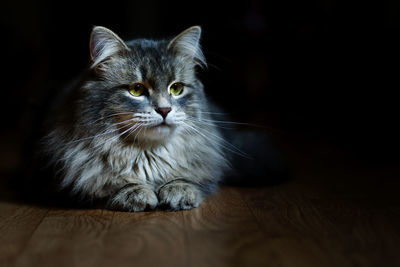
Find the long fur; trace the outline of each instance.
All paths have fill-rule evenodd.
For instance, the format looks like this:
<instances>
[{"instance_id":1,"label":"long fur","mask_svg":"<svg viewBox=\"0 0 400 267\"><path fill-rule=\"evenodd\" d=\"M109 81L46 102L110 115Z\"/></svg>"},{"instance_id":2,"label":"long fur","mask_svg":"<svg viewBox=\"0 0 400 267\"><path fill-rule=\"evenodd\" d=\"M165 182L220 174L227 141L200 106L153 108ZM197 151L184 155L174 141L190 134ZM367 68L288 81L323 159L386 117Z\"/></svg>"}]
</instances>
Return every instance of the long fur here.
<instances>
[{"instance_id":1,"label":"long fur","mask_svg":"<svg viewBox=\"0 0 400 267\"><path fill-rule=\"evenodd\" d=\"M46 152L61 179L60 188L72 188L72 192L88 198L109 198L110 207L138 211L163 205L170 209L188 209L198 206L207 195L215 191L223 174L229 167L225 148L232 149L224 140L211 119L202 84L196 76L196 66L206 64L199 43L201 27L192 27L171 40L154 41L143 39L135 40L125 43L116 35L106 28L95 27L91 37L91 67L79 85L65 99L65 103L59 106L53 128L45 139ZM136 82L143 82L149 85L149 95L133 98L128 91L129 85ZM170 126L168 130L157 128L163 120L156 110L166 105L173 108L164 121ZM169 94L168 87L174 82L182 82L185 86L184 93L180 96L174 97Z\"/></svg>"}]
</instances>

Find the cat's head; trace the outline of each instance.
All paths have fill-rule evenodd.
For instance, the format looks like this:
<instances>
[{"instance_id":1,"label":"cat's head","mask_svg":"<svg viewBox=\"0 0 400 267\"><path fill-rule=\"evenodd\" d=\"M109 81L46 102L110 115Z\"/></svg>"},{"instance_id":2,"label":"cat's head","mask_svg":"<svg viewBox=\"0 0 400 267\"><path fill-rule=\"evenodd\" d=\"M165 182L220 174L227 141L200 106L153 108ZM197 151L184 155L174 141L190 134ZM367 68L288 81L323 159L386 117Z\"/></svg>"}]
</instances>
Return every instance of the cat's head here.
<instances>
[{"instance_id":1,"label":"cat's head","mask_svg":"<svg viewBox=\"0 0 400 267\"><path fill-rule=\"evenodd\" d=\"M90 120L94 120L107 126L109 130L125 140L155 142L163 141L175 134L179 134L200 116L204 99L203 86L196 76L195 70L197 66L206 66L205 60L199 44L201 27L195 26L186 30L174 38L158 41L141 39L125 42L110 30L103 27L95 27L92 32L90 41L91 71L95 76L83 88L85 92L85 105L90 105L84 113L89 114Z\"/></svg>"}]
</instances>

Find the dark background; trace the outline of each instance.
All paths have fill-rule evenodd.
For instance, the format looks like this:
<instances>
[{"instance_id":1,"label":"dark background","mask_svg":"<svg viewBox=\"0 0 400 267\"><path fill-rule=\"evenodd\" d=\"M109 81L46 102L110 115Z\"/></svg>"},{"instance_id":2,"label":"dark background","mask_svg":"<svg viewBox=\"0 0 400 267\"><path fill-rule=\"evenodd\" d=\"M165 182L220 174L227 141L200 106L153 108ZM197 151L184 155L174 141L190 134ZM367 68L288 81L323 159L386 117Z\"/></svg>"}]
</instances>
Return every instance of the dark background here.
<instances>
[{"instance_id":1,"label":"dark background","mask_svg":"<svg viewBox=\"0 0 400 267\"><path fill-rule=\"evenodd\" d=\"M312 1L166 1L143 0L139 1L110 1L103 3L96 1L8 1L2 3L1 14L2 75L1 90L1 142L2 150L1 169L6 172L18 169L22 165L21 156L30 152L28 148L36 137L40 120L51 96L77 75L87 66L89 57L88 45L90 30L95 24L110 28L126 40L138 37L156 38L173 36L193 25L201 25L203 29L202 45L210 68L201 73L208 95L231 114L234 120L255 123L270 127L271 132L288 134L326 142L342 149L368 164L396 164L399 158L398 101L396 93L399 89L397 81L400 26L399 14L400 4L393 0L380 7L365 4L353 5L347 1L339 2L334 0Z\"/></svg>"}]
</instances>

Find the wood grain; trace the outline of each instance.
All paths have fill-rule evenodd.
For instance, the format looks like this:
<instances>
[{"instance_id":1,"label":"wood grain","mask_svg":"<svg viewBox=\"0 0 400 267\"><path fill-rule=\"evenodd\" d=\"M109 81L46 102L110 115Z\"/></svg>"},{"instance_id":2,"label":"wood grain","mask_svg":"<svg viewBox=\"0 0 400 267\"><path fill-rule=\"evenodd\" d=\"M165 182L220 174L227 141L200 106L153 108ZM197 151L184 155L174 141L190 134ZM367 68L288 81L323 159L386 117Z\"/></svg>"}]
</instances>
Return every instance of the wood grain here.
<instances>
[{"instance_id":1,"label":"wood grain","mask_svg":"<svg viewBox=\"0 0 400 267\"><path fill-rule=\"evenodd\" d=\"M210 197L196 209L188 211L170 212L160 211L136 213L115 212L102 209L71 209L40 207L11 200L0 200L0 266L86 266L90 267L147 266L180 267L195 266L252 266L314 267L379 266L391 267L400 266L400 197L398 193L400 172L399 168L385 169L375 169L363 166L359 161L339 157L336 149L311 147L309 143L299 144L290 140L283 145L294 170L292 179L280 185L268 187L222 187L218 193Z\"/></svg>"},{"instance_id":2,"label":"wood grain","mask_svg":"<svg viewBox=\"0 0 400 267\"><path fill-rule=\"evenodd\" d=\"M240 256L241 251L247 247L258 235L260 230L250 211L237 192L229 188L222 188L219 193L206 200L199 208L192 211L184 213L185 226L188 252L190 259L190 266L242 266L243 262Z\"/></svg>"},{"instance_id":3,"label":"wood grain","mask_svg":"<svg viewBox=\"0 0 400 267\"><path fill-rule=\"evenodd\" d=\"M24 250L15 261L16 266L94 266L97 262L101 260L103 244L102 243L103 237L110 225L113 214L114 213L102 210L64 210L51 210L46 216L31 237Z\"/></svg>"},{"instance_id":4,"label":"wood grain","mask_svg":"<svg viewBox=\"0 0 400 267\"><path fill-rule=\"evenodd\" d=\"M182 220L182 212L171 212L157 211L155 212L133 213L116 212L111 227L106 235L103 239L104 247L104 254L103 261L99 266L187 266L187 257L184 242L184 230Z\"/></svg>"},{"instance_id":5,"label":"wood grain","mask_svg":"<svg viewBox=\"0 0 400 267\"><path fill-rule=\"evenodd\" d=\"M13 260L21 253L29 239L32 235L47 213L49 209L45 208L35 207L18 203L0 202L0 266L9 266Z\"/></svg>"}]
</instances>

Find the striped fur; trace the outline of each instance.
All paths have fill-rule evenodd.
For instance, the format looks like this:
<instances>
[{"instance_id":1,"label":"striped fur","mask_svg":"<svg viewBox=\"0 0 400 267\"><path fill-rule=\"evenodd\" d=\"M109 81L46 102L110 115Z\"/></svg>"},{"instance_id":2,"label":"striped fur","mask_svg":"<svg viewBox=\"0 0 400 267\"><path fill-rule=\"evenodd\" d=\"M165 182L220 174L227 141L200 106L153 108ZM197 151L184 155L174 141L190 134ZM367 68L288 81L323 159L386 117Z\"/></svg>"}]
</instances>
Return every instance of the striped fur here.
<instances>
[{"instance_id":1,"label":"striped fur","mask_svg":"<svg viewBox=\"0 0 400 267\"><path fill-rule=\"evenodd\" d=\"M197 65L205 66L205 60L200 48L199 42L201 29L197 27L190 28L171 40L163 40L155 41L143 39L135 40L125 43L115 34L103 27L94 27L91 38L91 66L81 85L70 92L71 96L61 105L53 127L45 140L46 150L58 172L58 176L62 177L60 186L64 188L71 187L73 193L90 198L109 198L109 208L136 211L155 208L160 206L173 210L196 208L206 196L216 190L218 182L229 166L223 148L224 141L209 117L209 110L202 83L197 79L195 71ZM134 97L127 91L130 85L139 82L149 86L146 96ZM176 82L184 83L184 92L176 97L170 94L169 86ZM157 108L172 108L164 120Z\"/></svg>"}]
</instances>

